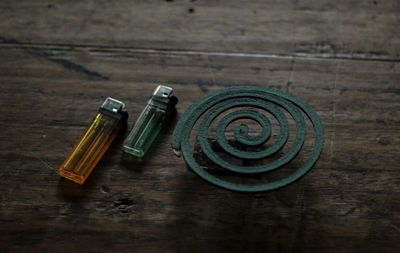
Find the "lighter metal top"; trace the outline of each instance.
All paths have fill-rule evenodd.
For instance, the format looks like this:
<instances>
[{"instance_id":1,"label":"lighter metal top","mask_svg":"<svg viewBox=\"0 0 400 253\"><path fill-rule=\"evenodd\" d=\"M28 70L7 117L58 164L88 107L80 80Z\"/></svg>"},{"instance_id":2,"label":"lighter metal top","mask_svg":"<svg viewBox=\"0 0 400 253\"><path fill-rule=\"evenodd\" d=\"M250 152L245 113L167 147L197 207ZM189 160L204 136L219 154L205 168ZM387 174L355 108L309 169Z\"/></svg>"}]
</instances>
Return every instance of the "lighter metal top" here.
<instances>
[{"instance_id":1,"label":"lighter metal top","mask_svg":"<svg viewBox=\"0 0 400 253\"><path fill-rule=\"evenodd\" d=\"M102 108L110 111L115 113L119 112L124 109L125 109L125 104L122 102L118 100L114 99L110 97L108 97L104 102L101 107Z\"/></svg>"},{"instance_id":2,"label":"lighter metal top","mask_svg":"<svg viewBox=\"0 0 400 253\"><path fill-rule=\"evenodd\" d=\"M169 98L172 95L173 89L167 86L159 85L155 90L153 94L153 96L157 96L165 98Z\"/></svg>"}]
</instances>

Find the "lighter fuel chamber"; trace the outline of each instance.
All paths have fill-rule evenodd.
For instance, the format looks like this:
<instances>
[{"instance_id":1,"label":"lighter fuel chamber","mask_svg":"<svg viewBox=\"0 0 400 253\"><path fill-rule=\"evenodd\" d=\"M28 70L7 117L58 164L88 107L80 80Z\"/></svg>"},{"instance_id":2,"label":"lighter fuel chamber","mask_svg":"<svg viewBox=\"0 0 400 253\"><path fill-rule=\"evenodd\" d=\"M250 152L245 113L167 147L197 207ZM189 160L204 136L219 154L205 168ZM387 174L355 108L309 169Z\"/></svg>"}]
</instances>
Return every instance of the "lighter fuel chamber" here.
<instances>
[{"instance_id":1,"label":"lighter fuel chamber","mask_svg":"<svg viewBox=\"0 0 400 253\"><path fill-rule=\"evenodd\" d=\"M144 156L158 135L164 124L168 120L168 116L173 112L174 106L177 102L177 98L172 95L173 89L166 86L159 85L155 90L151 98L143 110L140 115L128 136L125 140L123 144L122 150L127 153L140 158Z\"/></svg>"},{"instance_id":2,"label":"lighter fuel chamber","mask_svg":"<svg viewBox=\"0 0 400 253\"><path fill-rule=\"evenodd\" d=\"M112 98L108 97L100 108L98 113L84 134L76 144L71 152L59 169L59 172L61 176L80 184L83 184L94 168L126 122L128 115L126 111L124 103Z\"/></svg>"}]
</instances>

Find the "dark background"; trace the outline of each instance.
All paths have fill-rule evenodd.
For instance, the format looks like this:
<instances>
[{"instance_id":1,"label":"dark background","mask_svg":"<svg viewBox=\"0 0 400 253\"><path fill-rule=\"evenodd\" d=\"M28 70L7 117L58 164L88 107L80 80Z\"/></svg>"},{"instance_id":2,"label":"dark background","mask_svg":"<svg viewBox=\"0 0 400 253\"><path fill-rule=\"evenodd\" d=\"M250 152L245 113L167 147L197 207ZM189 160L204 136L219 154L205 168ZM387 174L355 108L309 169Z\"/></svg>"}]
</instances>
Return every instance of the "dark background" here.
<instances>
[{"instance_id":1,"label":"dark background","mask_svg":"<svg viewBox=\"0 0 400 253\"><path fill-rule=\"evenodd\" d=\"M396 0L371 0L339 1L321 0L301 1L293 0L217 1L213 0L137 1L4 1L0 2L0 229L0 247L2 252L254 252L400 252L400 246L400 29L400 2ZM195 101L209 92L233 85L257 85L289 92L307 101L319 115L325 127L325 147L314 169L298 182L273 192L254 194L235 193L213 186L187 170L183 159L173 156L170 144L174 124L161 134L148 160L136 166L121 163L120 139L116 140L82 187L61 179L56 171L88 125L105 98L110 96L125 102L130 113L129 126L134 123L152 91L159 84L171 85L180 99L177 109L177 118Z\"/></svg>"}]
</instances>

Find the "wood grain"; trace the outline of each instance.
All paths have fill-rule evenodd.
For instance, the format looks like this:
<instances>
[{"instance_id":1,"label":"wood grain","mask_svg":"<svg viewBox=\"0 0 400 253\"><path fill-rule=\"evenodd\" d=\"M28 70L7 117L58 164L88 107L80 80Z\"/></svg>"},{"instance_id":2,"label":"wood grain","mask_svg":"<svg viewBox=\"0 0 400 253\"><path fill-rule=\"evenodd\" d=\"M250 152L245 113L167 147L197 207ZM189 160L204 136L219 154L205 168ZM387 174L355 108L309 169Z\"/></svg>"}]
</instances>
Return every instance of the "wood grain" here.
<instances>
[{"instance_id":1,"label":"wood grain","mask_svg":"<svg viewBox=\"0 0 400 253\"><path fill-rule=\"evenodd\" d=\"M398 1L307 1L253 1L245 4L239 1L137 1L134 5L127 1L47 2L1 1L0 6L0 136L0 246L4 252L116 252L398 252L400 248L400 109L399 8ZM269 193L241 194L224 190L209 184L187 170L183 159L173 156L170 143L174 125L188 106L207 93L233 85L257 85L289 92L307 101L321 118L325 129L325 144L323 152L315 167L304 178L289 186ZM114 142L85 184L81 187L60 178L57 169L87 126L105 98L109 96L125 101L129 112L128 126L132 126L153 90L159 84L172 85L179 100L175 122L162 132L147 159L141 162L125 161L120 149L123 135Z\"/></svg>"},{"instance_id":2,"label":"wood grain","mask_svg":"<svg viewBox=\"0 0 400 253\"><path fill-rule=\"evenodd\" d=\"M391 60L399 60L400 33L398 33L400 4L397 0L373 1L358 0L350 1L338 1L322 0L304 1L286 0L282 1L270 0L243 1L237 0L211 1L191 1L186 0L164 1L115 1L93 0L84 1L1 1L0 8L2 15L0 22L0 36L3 41L17 41L29 43L43 43L77 45L91 45L111 47L126 47L235 52L256 52L288 55L313 55L321 57L372 58Z\"/></svg>"}]
</instances>

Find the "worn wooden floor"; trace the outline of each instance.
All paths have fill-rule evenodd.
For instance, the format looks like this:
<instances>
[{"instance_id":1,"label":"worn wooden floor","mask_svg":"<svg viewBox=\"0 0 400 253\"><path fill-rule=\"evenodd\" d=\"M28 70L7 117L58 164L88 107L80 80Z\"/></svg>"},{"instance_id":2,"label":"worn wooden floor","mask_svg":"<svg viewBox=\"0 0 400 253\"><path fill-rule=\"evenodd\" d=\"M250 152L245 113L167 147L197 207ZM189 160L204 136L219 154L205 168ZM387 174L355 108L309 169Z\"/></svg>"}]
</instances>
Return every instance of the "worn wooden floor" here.
<instances>
[{"instance_id":1,"label":"worn wooden floor","mask_svg":"<svg viewBox=\"0 0 400 253\"><path fill-rule=\"evenodd\" d=\"M0 249L4 252L400 252L400 2L396 0L377 0L333 1L325 0L191 1L125 1L100 0L96 1L0 1L0 8ZM276 191L257 194L240 194L217 188L187 170L183 160L172 155L171 146L172 126L164 131L145 162L132 165L121 162L120 139L116 140L82 188L59 178L57 170L106 97L110 96L125 101L130 114L129 127L133 124L153 89L159 84L171 85L179 99L177 119L196 100L209 92L234 85L255 85L287 91L309 102L320 116L325 128L325 145L321 157L311 172L294 184Z\"/></svg>"}]
</instances>

